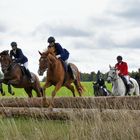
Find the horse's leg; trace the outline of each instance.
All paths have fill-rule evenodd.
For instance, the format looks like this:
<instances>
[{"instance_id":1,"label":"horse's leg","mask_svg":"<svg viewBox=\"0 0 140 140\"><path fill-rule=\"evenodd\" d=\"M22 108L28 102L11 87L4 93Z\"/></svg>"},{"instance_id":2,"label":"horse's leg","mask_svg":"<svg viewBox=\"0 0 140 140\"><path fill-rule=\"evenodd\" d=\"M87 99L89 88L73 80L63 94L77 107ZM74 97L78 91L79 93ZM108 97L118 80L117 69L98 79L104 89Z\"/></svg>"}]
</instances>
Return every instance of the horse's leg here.
<instances>
[{"instance_id":1,"label":"horse's leg","mask_svg":"<svg viewBox=\"0 0 140 140\"><path fill-rule=\"evenodd\" d=\"M33 97L32 92L32 88L26 88L24 89L28 95L29 98Z\"/></svg>"},{"instance_id":2,"label":"horse's leg","mask_svg":"<svg viewBox=\"0 0 140 140\"><path fill-rule=\"evenodd\" d=\"M56 94L57 91L61 88L62 84L62 82L60 82L56 84L55 88L52 93L52 98L50 102L49 108L52 109L54 104L54 98Z\"/></svg>"},{"instance_id":3,"label":"horse's leg","mask_svg":"<svg viewBox=\"0 0 140 140\"><path fill-rule=\"evenodd\" d=\"M50 104L48 100L46 99L45 94L45 89L51 86L52 84L50 82L46 81L43 87L44 88L41 88L43 95L43 100L44 104L46 104L50 106Z\"/></svg>"},{"instance_id":4,"label":"horse's leg","mask_svg":"<svg viewBox=\"0 0 140 140\"><path fill-rule=\"evenodd\" d=\"M0 79L0 91L3 97L5 95L5 91L4 93L2 84L4 81L4 79Z\"/></svg>"},{"instance_id":5,"label":"horse's leg","mask_svg":"<svg viewBox=\"0 0 140 140\"><path fill-rule=\"evenodd\" d=\"M33 89L36 91L37 95L37 97L44 97L43 93L43 89L41 87L35 86Z\"/></svg>"},{"instance_id":6,"label":"horse's leg","mask_svg":"<svg viewBox=\"0 0 140 140\"><path fill-rule=\"evenodd\" d=\"M16 94L12 91L12 88L10 83L8 83L8 92L12 95Z\"/></svg>"},{"instance_id":7,"label":"horse's leg","mask_svg":"<svg viewBox=\"0 0 140 140\"><path fill-rule=\"evenodd\" d=\"M70 90L71 90L72 94L73 92L73 97L75 97L75 93L74 86L70 84L66 84L65 86Z\"/></svg>"},{"instance_id":8,"label":"horse's leg","mask_svg":"<svg viewBox=\"0 0 140 140\"><path fill-rule=\"evenodd\" d=\"M14 79L9 81L8 80L7 86L8 84L8 92L12 95L16 94L13 92L15 91L12 91L11 85L15 85L19 84L20 81L16 79Z\"/></svg>"},{"instance_id":9,"label":"horse's leg","mask_svg":"<svg viewBox=\"0 0 140 140\"><path fill-rule=\"evenodd\" d=\"M5 91L4 93L2 83L0 83L0 91L3 97L5 95Z\"/></svg>"},{"instance_id":10,"label":"horse's leg","mask_svg":"<svg viewBox=\"0 0 140 140\"><path fill-rule=\"evenodd\" d=\"M79 80L76 80L75 79L74 84L79 94L79 96L82 96L82 91L83 93L84 89Z\"/></svg>"},{"instance_id":11,"label":"horse's leg","mask_svg":"<svg viewBox=\"0 0 140 140\"><path fill-rule=\"evenodd\" d=\"M42 89L43 91L44 96L45 94L45 89L51 86L52 84L49 82L47 80Z\"/></svg>"},{"instance_id":12,"label":"horse's leg","mask_svg":"<svg viewBox=\"0 0 140 140\"><path fill-rule=\"evenodd\" d=\"M40 85L40 83L36 78L35 81L32 86L32 89L35 90L35 91L37 95L37 97L45 97L43 95L43 91Z\"/></svg>"}]
</instances>

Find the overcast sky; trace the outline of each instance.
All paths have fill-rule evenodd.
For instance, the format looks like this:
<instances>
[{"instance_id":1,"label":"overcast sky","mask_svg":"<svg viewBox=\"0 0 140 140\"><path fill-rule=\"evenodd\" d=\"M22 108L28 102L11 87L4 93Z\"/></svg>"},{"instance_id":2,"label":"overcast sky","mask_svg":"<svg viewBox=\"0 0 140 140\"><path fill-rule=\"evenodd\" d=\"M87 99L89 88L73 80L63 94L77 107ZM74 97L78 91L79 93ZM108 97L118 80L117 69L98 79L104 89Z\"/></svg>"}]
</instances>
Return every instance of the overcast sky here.
<instances>
[{"instance_id":1,"label":"overcast sky","mask_svg":"<svg viewBox=\"0 0 140 140\"><path fill-rule=\"evenodd\" d=\"M38 67L38 61L40 56L38 50L42 51L48 46L47 39L50 36L54 36L59 43L70 52L69 62L76 64L81 72L89 72L93 71L97 72L99 70L104 73L109 70L109 64L115 65L117 55L122 55L124 60L128 62L129 71L137 71L138 68L140 68L140 0L0 0L0 51L7 50L11 49L10 43L15 40L18 44L18 47L23 49L24 54L29 58L29 69L35 73L37 73Z\"/></svg>"}]
</instances>

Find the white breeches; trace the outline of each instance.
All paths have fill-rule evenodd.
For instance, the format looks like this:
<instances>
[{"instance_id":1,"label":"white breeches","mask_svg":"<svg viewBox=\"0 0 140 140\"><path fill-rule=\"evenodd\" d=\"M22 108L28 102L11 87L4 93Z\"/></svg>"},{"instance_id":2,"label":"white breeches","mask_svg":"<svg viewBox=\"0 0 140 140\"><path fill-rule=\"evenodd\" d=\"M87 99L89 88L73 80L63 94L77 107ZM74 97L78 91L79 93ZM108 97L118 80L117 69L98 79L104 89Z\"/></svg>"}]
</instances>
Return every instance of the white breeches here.
<instances>
[{"instance_id":1,"label":"white breeches","mask_svg":"<svg viewBox=\"0 0 140 140\"><path fill-rule=\"evenodd\" d=\"M129 75L126 75L124 76L127 82L127 84L130 84L130 80L128 79L130 79Z\"/></svg>"},{"instance_id":2,"label":"white breeches","mask_svg":"<svg viewBox=\"0 0 140 140\"><path fill-rule=\"evenodd\" d=\"M24 62L26 63L22 64L27 70L28 68L28 62Z\"/></svg>"}]
</instances>

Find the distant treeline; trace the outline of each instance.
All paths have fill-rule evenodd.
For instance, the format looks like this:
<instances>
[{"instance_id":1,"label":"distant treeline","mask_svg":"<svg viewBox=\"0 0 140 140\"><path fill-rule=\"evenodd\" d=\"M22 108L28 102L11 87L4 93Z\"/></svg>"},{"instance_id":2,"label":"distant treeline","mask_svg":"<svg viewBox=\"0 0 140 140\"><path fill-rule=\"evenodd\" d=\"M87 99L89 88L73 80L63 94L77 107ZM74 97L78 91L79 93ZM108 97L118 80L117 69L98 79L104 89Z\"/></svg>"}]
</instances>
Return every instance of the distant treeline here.
<instances>
[{"instance_id":1,"label":"distant treeline","mask_svg":"<svg viewBox=\"0 0 140 140\"><path fill-rule=\"evenodd\" d=\"M97 79L97 73L93 72L89 73L80 73L81 82L82 81L96 81ZM139 72L135 72L133 71L129 73L131 77L135 78L135 77L138 73ZM103 79L106 80L107 78L108 73L99 73L101 74ZM45 81L45 77L46 78L45 76L42 80L43 81Z\"/></svg>"},{"instance_id":2,"label":"distant treeline","mask_svg":"<svg viewBox=\"0 0 140 140\"><path fill-rule=\"evenodd\" d=\"M96 81L97 79L97 73L93 72L89 73L80 73L81 75L81 81ZM139 72L135 72L133 71L128 74L133 78L137 77L135 76L138 75L140 76L140 73ZM103 79L106 80L108 75L108 73L99 73L101 74Z\"/></svg>"},{"instance_id":3,"label":"distant treeline","mask_svg":"<svg viewBox=\"0 0 140 140\"><path fill-rule=\"evenodd\" d=\"M96 81L97 79L97 73L93 72L89 73L81 73L80 71L80 75L81 81ZM135 76L139 74L139 78L140 77L140 73L139 72L135 72L133 71L129 73L131 77L135 78ZM107 74L109 73L99 73L101 74L103 79L106 80L107 78ZM3 76L2 72L1 71L0 74L0 80ZM43 77L42 81L45 81L46 77Z\"/></svg>"}]
</instances>

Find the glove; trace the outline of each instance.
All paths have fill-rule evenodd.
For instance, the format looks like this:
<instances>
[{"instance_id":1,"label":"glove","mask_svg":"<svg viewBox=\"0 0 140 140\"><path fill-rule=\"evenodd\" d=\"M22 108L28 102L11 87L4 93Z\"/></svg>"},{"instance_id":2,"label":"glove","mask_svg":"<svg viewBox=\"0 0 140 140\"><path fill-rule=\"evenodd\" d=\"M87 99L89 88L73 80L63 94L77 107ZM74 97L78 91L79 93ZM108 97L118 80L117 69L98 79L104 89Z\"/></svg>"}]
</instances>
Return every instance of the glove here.
<instances>
[{"instance_id":1,"label":"glove","mask_svg":"<svg viewBox=\"0 0 140 140\"><path fill-rule=\"evenodd\" d=\"M57 59L58 58L62 57L60 55L56 55Z\"/></svg>"}]
</instances>

